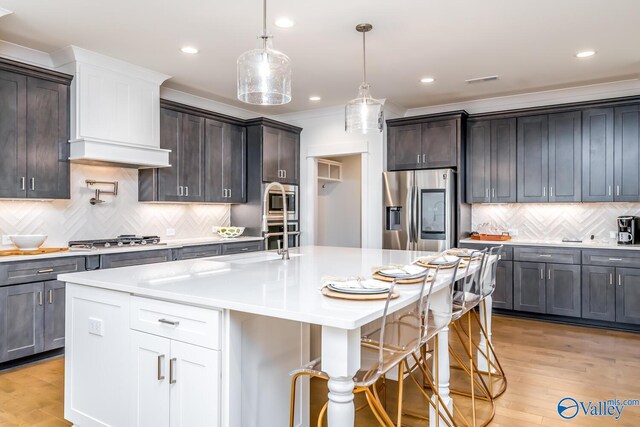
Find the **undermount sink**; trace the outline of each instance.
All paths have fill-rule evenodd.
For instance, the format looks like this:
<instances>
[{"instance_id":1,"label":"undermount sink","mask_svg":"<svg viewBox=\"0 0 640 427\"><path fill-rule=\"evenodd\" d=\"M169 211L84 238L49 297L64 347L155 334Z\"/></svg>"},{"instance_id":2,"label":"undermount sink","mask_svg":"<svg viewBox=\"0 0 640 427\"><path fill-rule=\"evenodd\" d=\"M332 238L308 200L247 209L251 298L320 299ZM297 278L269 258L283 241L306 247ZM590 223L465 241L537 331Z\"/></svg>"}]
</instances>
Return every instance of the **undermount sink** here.
<instances>
[{"instance_id":1,"label":"undermount sink","mask_svg":"<svg viewBox=\"0 0 640 427\"><path fill-rule=\"evenodd\" d=\"M225 262L232 264L246 264L278 260L282 260L282 256L274 252L263 252L261 253L256 253L248 254L243 257L235 257ZM290 258L294 258L302 256L302 254L290 253Z\"/></svg>"}]
</instances>

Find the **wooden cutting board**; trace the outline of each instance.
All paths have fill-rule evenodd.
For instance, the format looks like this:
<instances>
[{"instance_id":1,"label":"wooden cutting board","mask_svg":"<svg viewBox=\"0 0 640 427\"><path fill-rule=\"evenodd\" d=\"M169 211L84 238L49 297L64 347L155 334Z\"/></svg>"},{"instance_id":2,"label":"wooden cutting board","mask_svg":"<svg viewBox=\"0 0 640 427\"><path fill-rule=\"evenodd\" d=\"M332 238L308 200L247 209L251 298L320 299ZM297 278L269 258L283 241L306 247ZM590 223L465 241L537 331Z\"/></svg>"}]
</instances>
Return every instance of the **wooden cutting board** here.
<instances>
[{"instance_id":1,"label":"wooden cutting board","mask_svg":"<svg viewBox=\"0 0 640 427\"><path fill-rule=\"evenodd\" d=\"M50 248L42 248L35 250L30 251L26 251L18 249L4 250L0 251L0 256L4 256L27 255L37 255L53 253L62 252L68 251L69 247L59 248L52 247Z\"/></svg>"}]
</instances>

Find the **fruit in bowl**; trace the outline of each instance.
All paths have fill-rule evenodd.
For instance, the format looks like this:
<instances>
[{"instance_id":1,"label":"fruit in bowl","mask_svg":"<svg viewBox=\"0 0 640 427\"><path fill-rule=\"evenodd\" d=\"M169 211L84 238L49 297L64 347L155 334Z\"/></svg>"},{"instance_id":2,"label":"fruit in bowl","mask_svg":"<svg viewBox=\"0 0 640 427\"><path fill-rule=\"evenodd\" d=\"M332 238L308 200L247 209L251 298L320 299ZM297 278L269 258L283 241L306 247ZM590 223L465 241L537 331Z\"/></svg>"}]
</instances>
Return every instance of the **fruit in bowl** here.
<instances>
[{"instance_id":1,"label":"fruit in bowl","mask_svg":"<svg viewBox=\"0 0 640 427\"><path fill-rule=\"evenodd\" d=\"M15 246L21 250L26 251L34 251L38 249L44 243L48 236L46 235L12 235L8 236Z\"/></svg>"},{"instance_id":2,"label":"fruit in bowl","mask_svg":"<svg viewBox=\"0 0 640 427\"><path fill-rule=\"evenodd\" d=\"M245 228L246 227L236 227L228 226L226 227L218 227L217 231L218 235L224 238L234 238L240 236L244 232Z\"/></svg>"}]
</instances>

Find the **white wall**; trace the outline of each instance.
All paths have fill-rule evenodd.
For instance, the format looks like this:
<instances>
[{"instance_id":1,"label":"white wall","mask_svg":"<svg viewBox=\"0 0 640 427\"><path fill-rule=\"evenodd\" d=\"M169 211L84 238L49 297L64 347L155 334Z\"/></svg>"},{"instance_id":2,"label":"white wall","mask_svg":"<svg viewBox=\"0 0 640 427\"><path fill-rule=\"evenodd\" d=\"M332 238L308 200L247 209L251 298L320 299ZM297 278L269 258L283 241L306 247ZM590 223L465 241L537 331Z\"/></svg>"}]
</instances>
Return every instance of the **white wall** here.
<instances>
[{"instance_id":1,"label":"white wall","mask_svg":"<svg viewBox=\"0 0 640 427\"><path fill-rule=\"evenodd\" d=\"M361 155L355 155L342 157L328 158L342 163L342 181L325 183L319 182L318 189L317 216L317 234L316 245L326 246L361 247Z\"/></svg>"}]
</instances>

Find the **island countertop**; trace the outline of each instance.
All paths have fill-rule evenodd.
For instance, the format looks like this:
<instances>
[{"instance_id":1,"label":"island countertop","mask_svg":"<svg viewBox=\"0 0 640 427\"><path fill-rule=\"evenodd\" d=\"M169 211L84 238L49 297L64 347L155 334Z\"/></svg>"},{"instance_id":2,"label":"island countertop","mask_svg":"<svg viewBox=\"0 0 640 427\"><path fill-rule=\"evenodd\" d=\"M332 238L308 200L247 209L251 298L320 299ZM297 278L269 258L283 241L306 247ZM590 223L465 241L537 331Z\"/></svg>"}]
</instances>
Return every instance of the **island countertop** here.
<instances>
[{"instance_id":1,"label":"island countertop","mask_svg":"<svg viewBox=\"0 0 640 427\"><path fill-rule=\"evenodd\" d=\"M136 295L211 308L226 309L345 329L356 329L382 316L385 301L349 301L330 298L320 293L321 279L326 276L360 276L370 277L374 267L392 264L406 264L431 253L423 252L371 249L307 246L290 250L291 260L283 261L275 252L261 252L129 267L59 275L58 280L66 282L130 293ZM397 310L418 297L419 285L397 285L400 297L392 301L391 310ZM445 273L441 274L432 291L443 286Z\"/></svg>"}]
</instances>

